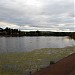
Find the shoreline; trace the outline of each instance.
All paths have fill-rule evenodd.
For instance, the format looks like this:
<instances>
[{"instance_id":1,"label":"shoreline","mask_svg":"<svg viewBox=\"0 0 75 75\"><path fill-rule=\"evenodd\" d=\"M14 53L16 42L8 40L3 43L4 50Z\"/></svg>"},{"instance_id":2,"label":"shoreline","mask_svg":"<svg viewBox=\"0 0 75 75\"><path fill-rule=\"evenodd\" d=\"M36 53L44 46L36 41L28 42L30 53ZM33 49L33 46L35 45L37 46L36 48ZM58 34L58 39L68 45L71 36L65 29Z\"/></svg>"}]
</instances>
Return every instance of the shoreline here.
<instances>
[{"instance_id":1,"label":"shoreline","mask_svg":"<svg viewBox=\"0 0 75 75\"><path fill-rule=\"evenodd\" d=\"M74 53L75 53L75 46L71 47L59 48L46 48L34 50L30 52L23 52L19 53L21 52L17 53L18 52L10 53L4 53L0 54L0 73L2 73L2 75L11 75L9 74L14 75L14 74L17 75L21 75L18 73L22 73L20 74L22 75L25 73L27 74L25 75L29 75L28 74L30 71L33 72L37 70L37 69L40 70L40 68L44 68L48 66L49 66L51 60L52 61L57 62L58 61L65 57L66 57L71 54Z\"/></svg>"}]
</instances>

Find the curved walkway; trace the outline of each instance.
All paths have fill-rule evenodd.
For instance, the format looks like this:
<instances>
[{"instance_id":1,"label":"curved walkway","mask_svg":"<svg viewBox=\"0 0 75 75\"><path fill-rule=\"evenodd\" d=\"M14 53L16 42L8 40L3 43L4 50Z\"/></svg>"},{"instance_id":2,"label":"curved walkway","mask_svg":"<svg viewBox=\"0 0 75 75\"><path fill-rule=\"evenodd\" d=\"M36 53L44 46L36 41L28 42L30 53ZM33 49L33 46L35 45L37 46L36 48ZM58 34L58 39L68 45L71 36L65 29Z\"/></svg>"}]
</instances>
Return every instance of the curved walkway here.
<instances>
[{"instance_id":1,"label":"curved walkway","mask_svg":"<svg viewBox=\"0 0 75 75\"><path fill-rule=\"evenodd\" d=\"M74 53L70 55L69 56L62 59L55 64L46 68L42 69L39 71L33 74L34 75L75 75L75 53Z\"/></svg>"}]
</instances>

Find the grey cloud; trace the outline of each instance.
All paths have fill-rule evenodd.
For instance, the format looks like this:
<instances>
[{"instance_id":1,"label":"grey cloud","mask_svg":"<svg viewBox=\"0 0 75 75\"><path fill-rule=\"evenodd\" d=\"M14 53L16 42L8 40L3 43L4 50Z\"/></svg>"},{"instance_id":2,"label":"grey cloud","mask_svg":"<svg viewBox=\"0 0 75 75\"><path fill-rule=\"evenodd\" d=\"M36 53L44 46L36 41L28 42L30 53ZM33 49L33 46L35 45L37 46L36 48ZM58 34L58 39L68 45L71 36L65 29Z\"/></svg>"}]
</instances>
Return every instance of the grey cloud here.
<instances>
[{"instance_id":1,"label":"grey cloud","mask_svg":"<svg viewBox=\"0 0 75 75\"><path fill-rule=\"evenodd\" d=\"M59 29L63 29L62 28L66 30L67 29L71 29L72 31L73 27L72 28L68 27L66 27L66 23L74 23L74 5L73 0L56 0L58 1L54 0L37 0L42 3L42 7L36 7L31 5L31 6L26 5L26 0L1 0L0 3L0 21L11 23L21 26L29 25L30 26L29 31L30 29L30 28L32 29L49 28L47 27L52 28L56 28L58 27ZM64 27L60 28L57 26L60 24L65 24ZM30 27L34 27L32 28ZM24 29L26 29L25 27Z\"/></svg>"},{"instance_id":2,"label":"grey cloud","mask_svg":"<svg viewBox=\"0 0 75 75\"><path fill-rule=\"evenodd\" d=\"M51 4L47 4L44 8L45 12L44 10L43 13L47 14L51 15L49 14L54 15L59 14L67 12L67 13L72 12L73 15L74 11L74 4L73 0L61 0L58 2L54 3L50 5ZM71 1L72 1L72 2L71 3Z\"/></svg>"}]
</instances>

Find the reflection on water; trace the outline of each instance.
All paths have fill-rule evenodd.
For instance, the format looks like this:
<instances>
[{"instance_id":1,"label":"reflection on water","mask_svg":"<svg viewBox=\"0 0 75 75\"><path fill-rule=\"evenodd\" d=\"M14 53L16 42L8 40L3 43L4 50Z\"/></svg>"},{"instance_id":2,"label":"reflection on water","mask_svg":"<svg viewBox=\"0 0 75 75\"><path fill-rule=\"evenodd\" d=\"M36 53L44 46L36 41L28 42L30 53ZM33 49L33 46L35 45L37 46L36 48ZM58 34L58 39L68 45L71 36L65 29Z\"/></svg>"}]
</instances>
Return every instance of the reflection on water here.
<instances>
[{"instance_id":1,"label":"reflection on water","mask_svg":"<svg viewBox=\"0 0 75 75\"><path fill-rule=\"evenodd\" d=\"M75 45L75 41L72 39L68 39L68 37L0 37L0 52L24 52L22 51L26 52L24 51L30 51L35 49L46 48L62 48L63 47Z\"/></svg>"}]
</instances>

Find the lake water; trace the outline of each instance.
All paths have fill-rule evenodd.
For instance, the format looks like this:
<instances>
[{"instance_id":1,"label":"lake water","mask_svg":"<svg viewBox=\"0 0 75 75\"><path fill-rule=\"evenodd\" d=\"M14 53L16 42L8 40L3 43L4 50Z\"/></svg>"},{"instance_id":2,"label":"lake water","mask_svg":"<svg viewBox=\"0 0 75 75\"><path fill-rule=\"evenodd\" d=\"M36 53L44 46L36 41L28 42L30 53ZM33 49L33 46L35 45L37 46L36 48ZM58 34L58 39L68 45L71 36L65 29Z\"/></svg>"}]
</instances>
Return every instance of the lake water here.
<instances>
[{"instance_id":1,"label":"lake water","mask_svg":"<svg viewBox=\"0 0 75 75\"><path fill-rule=\"evenodd\" d=\"M69 37L51 37L53 36L49 37L45 37L43 36L41 37L0 37L0 52L22 52L31 51L35 49L46 48L62 48L67 46L71 46L75 45L75 41L72 39L67 38Z\"/></svg>"}]
</instances>

